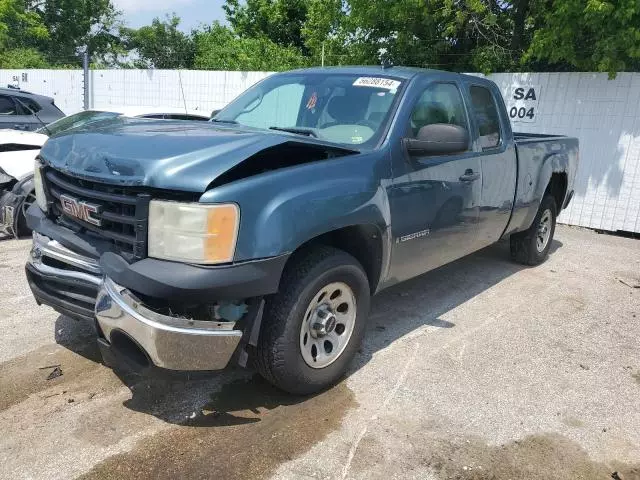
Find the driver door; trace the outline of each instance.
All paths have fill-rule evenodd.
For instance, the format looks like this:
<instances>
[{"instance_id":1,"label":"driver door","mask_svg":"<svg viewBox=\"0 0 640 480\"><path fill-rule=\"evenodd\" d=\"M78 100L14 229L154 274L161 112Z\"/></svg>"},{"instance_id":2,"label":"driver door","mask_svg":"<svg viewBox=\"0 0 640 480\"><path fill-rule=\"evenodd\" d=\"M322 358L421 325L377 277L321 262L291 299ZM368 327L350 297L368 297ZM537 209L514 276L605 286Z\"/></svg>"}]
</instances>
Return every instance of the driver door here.
<instances>
[{"instance_id":1,"label":"driver door","mask_svg":"<svg viewBox=\"0 0 640 480\"><path fill-rule=\"evenodd\" d=\"M469 133L469 141L466 151L449 154L410 154L404 149L404 162L394 161L394 180L391 194L392 228L394 240L390 277L392 283L416 276L471 253L474 249L477 232L482 179L480 161L472 146L472 135L464 99L459 85L454 82L436 82L428 84L414 104L410 117L406 119L408 136L415 139L422 126L433 124L451 124L465 128Z\"/></svg>"}]
</instances>

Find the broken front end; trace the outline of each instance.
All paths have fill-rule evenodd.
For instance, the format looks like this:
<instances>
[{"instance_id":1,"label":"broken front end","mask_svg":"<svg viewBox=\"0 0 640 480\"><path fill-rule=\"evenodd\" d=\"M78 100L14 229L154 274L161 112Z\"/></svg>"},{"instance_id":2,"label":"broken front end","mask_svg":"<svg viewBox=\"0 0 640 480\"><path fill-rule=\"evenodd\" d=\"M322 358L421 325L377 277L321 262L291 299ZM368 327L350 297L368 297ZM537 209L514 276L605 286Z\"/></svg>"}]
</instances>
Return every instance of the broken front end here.
<instances>
[{"instance_id":1,"label":"broken front end","mask_svg":"<svg viewBox=\"0 0 640 480\"><path fill-rule=\"evenodd\" d=\"M152 202L163 193L134 187L118 187L68 176L49 168L36 169L36 190L39 200L26 211L28 225L33 229L33 247L26 268L28 282L38 303L45 304L70 317L95 322L99 346L106 364L126 363L128 367L138 370L156 367L169 370L194 371L223 369L234 358L243 366L247 360L247 345L256 344L262 314L263 296L276 293L287 256L252 261L207 265L153 258L148 255L150 248L157 250L162 242L149 246L150 215L158 215ZM173 203L200 208L197 202ZM169 240L170 232L161 237L162 241ZM169 220L163 216L161 224L166 225Z\"/></svg>"}]
</instances>

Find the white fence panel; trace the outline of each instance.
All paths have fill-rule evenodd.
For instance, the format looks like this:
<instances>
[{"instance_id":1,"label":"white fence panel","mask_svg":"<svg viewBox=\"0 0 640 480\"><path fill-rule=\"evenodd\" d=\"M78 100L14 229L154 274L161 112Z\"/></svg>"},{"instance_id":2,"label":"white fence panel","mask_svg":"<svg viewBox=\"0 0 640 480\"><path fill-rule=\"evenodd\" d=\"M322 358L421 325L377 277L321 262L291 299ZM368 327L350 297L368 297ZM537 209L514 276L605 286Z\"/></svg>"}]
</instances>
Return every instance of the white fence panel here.
<instances>
[{"instance_id":1,"label":"white fence panel","mask_svg":"<svg viewBox=\"0 0 640 480\"><path fill-rule=\"evenodd\" d=\"M17 86L24 90L48 96L53 97L57 106L66 114L71 114L83 110L83 75L82 70L56 70L32 69L30 70L0 70L0 86L3 87L10 85Z\"/></svg>"},{"instance_id":2,"label":"white fence panel","mask_svg":"<svg viewBox=\"0 0 640 480\"><path fill-rule=\"evenodd\" d=\"M578 137L580 142L580 164L575 185L575 196L568 209L560 215L559 222L611 231L621 230L640 233L640 73L619 73L614 81L608 79L607 74L593 73L524 73L519 74L496 74L488 76L498 84L508 105L513 102L515 87L537 86L537 111L533 122L512 121L513 130L536 133L561 134Z\"/></svg>"},{"instance_id":3,"label":"white fence panel","mask_svg":"<svg viewBox=\"0 0 640 480\"><path fill-rule=\"evenodd\" d=\"M186 107L191 110L198 110L209 113L213 110L222 108L230 101L249 87L269 74L268 72L243 72L176 70L95 70L90 73L91 77L90 104L92 108L104 108L124 106L171 107L181 108Z\"/></svg>"}]
</instances>

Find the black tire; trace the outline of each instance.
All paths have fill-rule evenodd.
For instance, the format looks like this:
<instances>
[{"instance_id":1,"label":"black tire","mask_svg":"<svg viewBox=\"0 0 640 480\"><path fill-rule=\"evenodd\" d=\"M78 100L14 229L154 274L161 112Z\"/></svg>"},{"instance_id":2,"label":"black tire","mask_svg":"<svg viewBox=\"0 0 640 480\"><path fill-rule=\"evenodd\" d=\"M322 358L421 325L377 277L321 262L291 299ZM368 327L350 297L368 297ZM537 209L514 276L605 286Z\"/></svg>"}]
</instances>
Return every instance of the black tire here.
<instances>
[{"instance_id":1,"label":"black tire","mask_svg":"<svg viewBox=\"0 0 640 480\"><path fill-rule=\"evenodd\" d=\"M20 206L19 210L16 214L18 216L15 222L15 233L16 237L23 237L30 236L32 232L30 228L27 225L25 213L28 208L35 202L35 192L28 193L23 202Z\"/></svg>"},{"instance_id":2,"label":"black tire","mask_svg":"<svg viewBox=\"0 0 640 480\"><path fill-rule=\"evenodd\" d=\"M511 235L510 240L510 247L512 259L520 263L531 266L537 265L541 263L547 258L553 239L555 231L557 212L556 202L552 196L547 194L543 198L535 218L528 230ZM541 222L546 215L546 211L550 213L550 234L544 248L540 249L538 243L538 231L541 225Z\"/></svg>"},{"instance_id":3,"label":"black tire","mask_svg":"<svg viewBox=\"0 0 640 480\"><path fill-rule=\"evenodd\" d=\"M306 395L320 391L334 384L343 377L363 338L370 302L370 290L367 276L359 262L346 252L331 247L319 246L291 259L284 272L278 293L267 299L255 359L255 365L260 374L268 381L284 391L295 394ZM356 318L351 336L344 350L332 363L323 368L311 368L303 358L300 346L300 333L305 312L316 295L321 289L333 282L343 282L352 289L356 302Z\"/></svg>"}]
</instances>

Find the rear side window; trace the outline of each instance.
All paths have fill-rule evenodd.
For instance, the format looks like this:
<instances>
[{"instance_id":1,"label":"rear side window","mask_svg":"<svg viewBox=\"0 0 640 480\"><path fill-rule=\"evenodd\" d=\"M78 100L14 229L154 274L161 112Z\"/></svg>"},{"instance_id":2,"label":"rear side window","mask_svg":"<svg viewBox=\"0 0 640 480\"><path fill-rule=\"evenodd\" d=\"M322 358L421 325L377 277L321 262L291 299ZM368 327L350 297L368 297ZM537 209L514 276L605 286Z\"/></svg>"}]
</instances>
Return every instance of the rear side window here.
<instances>
[{"instance_id":1,"label":"rear side window","mask_svg":"<svg viewBox=\"0 0 640 480\"><path fill-rule=\"evenodd\" d=\"M12 98L7 96L0 96L0 115L16 115L18 114L16 105Z\"/></svg>"},{"instance_id":2,"label":"rear side window","mask_svg":"<svg viewBox=\"0 0 640 480\"><path fill-rule=\"evenodd\" d=\"M31 99L23 97L19 97L19 100L22 105L24 105L23 109L25 110L24 114L29 115L39 112L42 108L38 103Z\"/></svg>"},{"instance_id":3,"label":"rear side window","mask_svg":"<svg viewBox=\"0 0 640 480\"><path fill-rule=\"evenodd\" d=\"M472 86L470 90L474 114L479 131L479 138L482 149L488 149L496 147L500 144L501 139L500 124L498 112L494 97L489 90L483 87L476 86Z\"/></svg>"}]
</instances>

